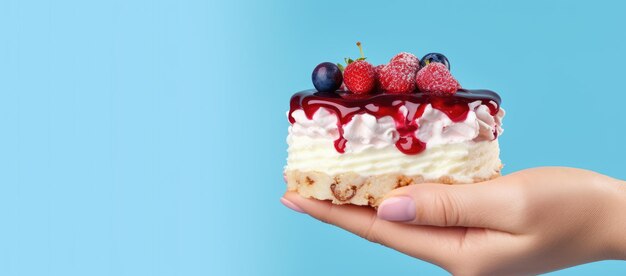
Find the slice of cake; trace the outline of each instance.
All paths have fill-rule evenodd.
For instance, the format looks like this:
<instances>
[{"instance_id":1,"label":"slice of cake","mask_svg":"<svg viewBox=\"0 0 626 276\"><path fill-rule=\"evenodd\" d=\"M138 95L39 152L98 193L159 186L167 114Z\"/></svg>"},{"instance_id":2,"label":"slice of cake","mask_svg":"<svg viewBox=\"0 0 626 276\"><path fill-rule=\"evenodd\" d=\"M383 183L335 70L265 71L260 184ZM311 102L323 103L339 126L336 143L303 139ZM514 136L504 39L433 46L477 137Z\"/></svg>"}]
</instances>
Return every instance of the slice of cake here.
<instances>
[{"instance_id":1,"label":"slice of cake","mask_svg":"<svg viewBox=\"0 0 626 276\"><path fill-rule=\"evenodd\" d=\"M289 190L296 191L303 196L324 200L330 200L334 203L377 206L390 190L403 186L427 182L458 184L480 182L499 176L502 166L499 156L498 136L502 133L501 122L504 112L500 107L501 99L497 93L487 90L463 90L449 72L449 62L442 54L427 54L420 62L413 54L401 53L392 59L389 64L374 68L363 59L349 63L342 74L340 68L331 63L321 63L313 72L313 82L317 90L300 91L291 97L288 119L291 124L287 138L288 154L285 176ZM348 90L338 90L343 81Z\"/></svg>"}]
</instances>

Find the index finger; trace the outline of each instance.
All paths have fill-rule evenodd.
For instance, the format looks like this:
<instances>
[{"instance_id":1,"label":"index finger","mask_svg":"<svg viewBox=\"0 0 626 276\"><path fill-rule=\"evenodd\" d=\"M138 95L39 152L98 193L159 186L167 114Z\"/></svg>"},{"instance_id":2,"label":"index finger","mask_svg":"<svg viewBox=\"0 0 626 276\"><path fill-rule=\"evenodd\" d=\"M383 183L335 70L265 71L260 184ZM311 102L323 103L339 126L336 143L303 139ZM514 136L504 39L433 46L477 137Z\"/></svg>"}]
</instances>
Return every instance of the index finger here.
<instances>
[{"instance_id":1,"label":"index finger","mask_svg":"<svg viewBox=\"0 0 626 276\"><path fill-rule=\"evenodd\" d=\"M351 205L336 205L326 201L304 198L294 192L286 192L284 198L299 207L306 213L321 221L340 227L372 242L379 243L404 253L432 263L439 264L446 258L450 258L454 256L456 250L452 250L458 243L459 239L466 229L458 228L445 228L429 226L420 226L396 223L378 219L375 210L371 208Z\"/></svg>"}]
</instances>

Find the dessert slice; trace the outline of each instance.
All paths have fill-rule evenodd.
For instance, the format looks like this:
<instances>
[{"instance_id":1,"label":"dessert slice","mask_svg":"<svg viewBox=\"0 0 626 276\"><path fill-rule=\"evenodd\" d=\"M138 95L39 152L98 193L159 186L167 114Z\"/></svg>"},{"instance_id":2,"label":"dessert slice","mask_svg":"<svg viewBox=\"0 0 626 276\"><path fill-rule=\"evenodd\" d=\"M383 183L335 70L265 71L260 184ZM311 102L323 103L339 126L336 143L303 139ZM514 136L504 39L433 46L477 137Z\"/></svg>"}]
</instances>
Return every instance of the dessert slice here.
<instances>
[{"instance_id":1,"label":"dessert slice","mask_svg":"<svg viewBox=\"0 0 626 276\"><path fill-rule=\"evenodd\" d=\"M388 192L398 187L426 182L456 184L480 182L499 176L502 165L499 156L498 136L502 133L501 122L504 112L500 107L501 98L494 91L461 89L448 70L449 65L446 57L430 58L428 54L422 60L423 69L411 54L401 53L379 71L374 73L379 88L364 89L372 72L367 71L368 66L359 63L359 70L350 70L350 63L341 79L350 87L359 82L358 94L348 91L334 91L340 84L326 85L327 91L310 90L299 92L292 96L289 113L288 156L285 171L288 190L296 191L303 196L332 201L337 204L349 204L377 206ZM336 74L342 71L331 68L324 71L332 73L328 76L314 72L313 78L320 77L323 85L325 80L335 81L340 79ZM348 72L361 72L362 76L351 76ZM406 81L407 76L412 79L413 85ZM392 93L385 86L392 87ZM399 65L394 62L405 62Z\"/></svg>"}]
</instances>

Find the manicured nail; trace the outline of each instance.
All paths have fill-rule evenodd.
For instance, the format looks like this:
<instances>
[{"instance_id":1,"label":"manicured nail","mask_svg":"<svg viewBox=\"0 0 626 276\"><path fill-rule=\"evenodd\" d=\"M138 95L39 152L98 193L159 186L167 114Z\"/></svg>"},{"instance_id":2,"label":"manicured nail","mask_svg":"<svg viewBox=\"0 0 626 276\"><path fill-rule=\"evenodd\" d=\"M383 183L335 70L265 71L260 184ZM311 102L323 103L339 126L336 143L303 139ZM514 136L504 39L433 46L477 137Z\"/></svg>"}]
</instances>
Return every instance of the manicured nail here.
<instances>
[{"instance_id":1,"label":"manicured nail","mask_svg":"<svg viewBox=\"0 0 626 276\"><path fill-rule=\"evenodd\" d=\"M416 214L415 203L411 197L403 196L397 196L399 197L394 197L384 200L380 206L378 207L377 216L381 219L389 221L410 221L414 219Z\"/></svg>"},{"instance_id":2,"label":"manicured nail","mask_svg":"<svg viewBox=\"0 0 626 276\"><path fill-rule=\"evenodd\" d=\"M291 209L297 212L301 213L305 213L303 209L302 209L292 202L283 197L280 200L282 204Z\"/></svg>"}]
</instances>

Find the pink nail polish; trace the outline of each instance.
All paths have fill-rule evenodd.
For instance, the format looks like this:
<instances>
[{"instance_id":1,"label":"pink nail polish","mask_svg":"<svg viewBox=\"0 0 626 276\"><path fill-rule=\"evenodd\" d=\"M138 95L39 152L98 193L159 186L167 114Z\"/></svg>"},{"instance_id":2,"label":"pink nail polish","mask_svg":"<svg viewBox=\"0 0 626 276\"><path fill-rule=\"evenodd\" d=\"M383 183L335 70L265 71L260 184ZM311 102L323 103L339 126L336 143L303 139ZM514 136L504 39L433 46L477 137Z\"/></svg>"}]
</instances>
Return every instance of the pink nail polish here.
<instances>
[{"instance_id":1,"label":"pink nail polish","mask_svg":"<svg viewBox=\"0 0 626 276\"><path fill-rule=\"evenodd\" d=\"M414 219L416 214L415 203L411 197L403 196L397 196L399 197L394 197L384 200L379 207L377 212L377 216L381 219L389 221L410 221Z\"/></svg>"},{"instance_id":2,"label":"pink nail polish","mask_svg":"<svg viewBox=\"0 0 626 276\"><path fill-rule=\"evenodd\" d=\"M283 198L280 199L281 203L287 207L297 212L301 213L305 213L303 209L302 209L292 202L283 197Z\"/></svg>"}]
</instances>

